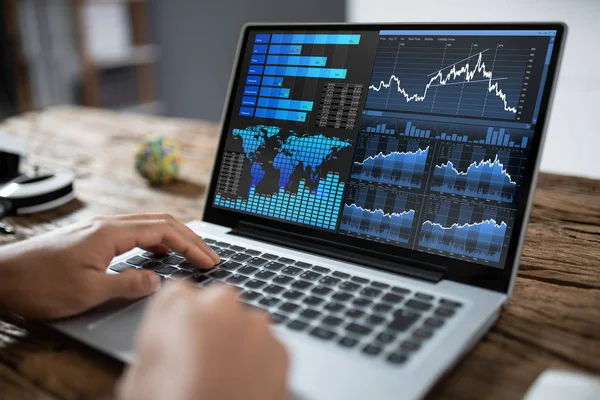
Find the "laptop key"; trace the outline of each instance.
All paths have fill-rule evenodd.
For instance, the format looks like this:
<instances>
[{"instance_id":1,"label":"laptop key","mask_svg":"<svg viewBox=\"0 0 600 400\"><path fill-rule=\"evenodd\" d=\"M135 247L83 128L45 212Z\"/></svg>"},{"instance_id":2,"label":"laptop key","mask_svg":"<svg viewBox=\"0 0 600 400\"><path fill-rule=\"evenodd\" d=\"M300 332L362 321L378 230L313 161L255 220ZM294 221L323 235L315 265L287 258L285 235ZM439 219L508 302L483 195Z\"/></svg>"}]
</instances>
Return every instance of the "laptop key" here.
<instances>
[{"instance_id":1,"label":"laptop key","mask_svg":"<svg viewBox=\"0 0 600 400\"><path fill-rule=\"evenodd\" d=\"M160 263L162 262L152 260L142 265L142 268L145 269L150 270L154 270L163 266L164 264Z\"/></svg>"},{"instance_id":2,"label":"laptop key","mask_svg":"<svg viewBox=\"0 0 600 400\"><path fill-rule=\"evenodd\" d=\"M282 301L277 298L270 296L266 297L265 297L259 301L259 305L260 304L267 307L273 307L278 305L278 304Z\"/></svg>"},{"instance_id":3,"label":"laptop key","mask_svg":"<svg viewBox=\"0 0 600 400\"><path fill-rule=\"evenodd\" d=\"M270 294L278 294L285 290L285 288L281 286L275 284L271 284L264 289L263 288L263 292Z\"/></svg>"},{"instance_id":4,"label":"laptop key","mask_svg":"<svg viewBox=\"0 0 600 400\"><path fill-rule=\"evenodd\" d=\"M277 313L272 313L271 316L271 320L273 324L280 324L286 321L288 318L287 316Z\"/></svg>"},{"instance_id":5,"label":"laptop key","mask_svg":"<svg viewBox=\"0 0 600 400\"><path fill-rule=\"evenodd\" d=\"M229 271L232 271L237 269L243 265L241 263L233 261L227 261L219 266L220 268L221 269Z\"/></svg>"},{"instance_id":6,"label":"laptop key","mask_svg":"<svg viewBox=\"0 0 600 400\"><path fill-rule=\"evenodd\" d=\"M304 271L300 276L300 278L310 281L313 281L321 277L323 275L313 271Z\"/></svg>"},{"instance_id":7,"label":"laptop key","mask_svg":"<svg viewBox=\"0 0 600 400\"><path fill-rule=\"evenodd\" d=\"M360 294L361 294L368 297L376 297L380 295L381 293L381 291L380 290L369 287L368 287L361 289Z\"/></svg>"},{"instance_id":8,"label":"laptop key","mask_svg":"<svg viewBox=\"0 0 600 400\"><path fill-rule=\"evenodd\" d=\"M405 353L395 352L390 354L387 358L387 361L393 364L401 364L405 363L408 359L408 357Z\"/></svg>"},{"instance_id":9,"label":"laptop key","mask_svg":"<svg viewBox=\"0 0 600 400\"><path fill-rule=\"evenodd\" d=\"M264 296L260 293L256 291L249 290L240 293L241 298L245 301L255 301L263 297Z\"/></svg>"},{"instance_id":10,"label":"laptop key","mask_svg":"<svg viewBox=\"0 0 600 400\"><path fill-rule=\"evenodd\" d=\"M419 292L415 294L415 298L426 301L430 301L434 299L434 296L420 292Z\"/></svg>"},{"instance_id":11,"label":"laptop key","mask_svg":"<svg viewBox=\"0 0 600 400\"><path fill-rule=\"evenodd\" d=\"M381 343L386 344L393 342L396 338L397 337L393 334L385 332L381 332L376 338L377 341Z\"/></svg>"},{"instance_id":12,"label":"laptop key","mask_svg":"<svg viewBox=\"0 0 600 400\"><path fill-rule=\"evenodd\" d=\"M338 271L334 271L331 275L342 279L346 279L350 277L350 274L345 273Z\"/></svg>"},{"instance_id":13,"label":"laptop key","mask_svg":"<svg viewBox=\"0 0 600 400\"><path fill-rule=\"evenodd\" d=\"M352 303L354 306L359 307L366 307L371 305L372 303L372 301L368 299L362 298L356 298Z\"/></svg>"},{"instance_id":14,"label":"laptop key","mask_svg":"<svg viewBox=\"0 0 600 400\"><path fill-rule=\"evenodd\" d=\"M312 305L316 306L320 304L325 300L321 298L311 295L307 297L302 301L306 304Z\"/></svg>"},{"instance_id":15,"label":"laptop key","mask_svg":"<svg viewBox=\"0 0 600 400\"><path fill-rule=\"evenodd\" d=\"M384 314L389 313L392 309L391 305L379 303L378 304L374 304L372 308L372 311L377 313Z\"/></svg>"},{"instance_id":16,"label":"laptop key","mask_svg":"<svg viewBox=\"0 0 600 400\"><path fill-rule=\"evenodd\" d=\"M432 306L431 304L422 302L417 300L412 299L408 301L404 304L408 307L418 310L422 311L426 311L431 310Z\"/></svg>"},{"instance_id":17,"label":"laptop key","mask_svg":"<svg viewBox=\"0 0 600 400\"><path fill-rule=\"evenodd\" d=\"M236 252L232 250L226 249L221 249L216 252L220 257L227 258L235 254L236 254Z\"/></svg>"},{"instance_id":18,"label":"laptop key","mask_svg":"<svg viewBox=\"0 0 600 400\"><path fill-rule=\"evenodd\" d=\"M258 269L260 268L249 266L245 266L241 268L236 272L246 275L251 275L260 270Z\"/></svg>"},{"instance_id":19,"label":"laptop key","mask_svg":"<svg viewBox=\"0 0 600 400\"><path fill-rule=\"evenodd\" d=\"M407 289L395 286L394 285L391 289L391 291L392 291L399 294L406 295L404 294L409 294L411 291Z\"/></svg>"},{"instance_id":20,"label":"laptop key","mask_svg":"<svg viewBox=\"0 0 600 400\"><path fill-rule=\"evenodd\" d=\"M313 286L314 285L309 282L300 280L296 280L291 284L291 288L292 287L299 290L306 290Z\"/></svg>"},{"instance_id":21,"label":"laptop key","mask_svg":"<svg viewBox=\"0 0 600 400\"><path fill-rule=\"evenodd\" d=\"M402 302L404 298L403 297L393 293L386 293L382 298L381 300L388 303L394 304L398 304Z\"/></svg>"},{"instance_id":22,"label":"laptop key","mask_svg":"<svg viewBox=\"0 0 600 400\"><path fill-rule=\"evenodd\" d=\"M450 317L454 315L455 311L453 309L441 307L439 308L437 308L434 313L439 316L444 317Z\"/></svg>"},{"instance_id":23,"label":"laptop key","mask_svg":"<svg viewBox=\"0 0 600 400\"><path fill-rule=\"evenodd\" d=\"M260 251L249 249L248 249L244 252L247 254L254 256L258 256L262 253Z\"/></svg>"},{"instance_id":24,"label":"laptop key","mask_svg":"<svg viewBox=\"0 0 600 400\"><path fill-rule=\"evenodd\" d=\"M150 260L140 256L135 256L126 260L126 262L132 265L137 266L142 266L150 261Z\"/></svg>"},{"instance_id":25,"label":"laptop key","mask_svg":"<svg viewBox=\"0 0 600 400\"><path fill-rule=\"evenodd\" d=\"M321 313L315 310L309 308L302 311L299 315L301 317L305 319L312 320L318 319L321 315Z\"/></svg>"},{"instance_id":26,"label":"laptop key","mask_svg":"<svg viewBox=\"0 0 600 400\"><path fill-rule=\"evenodd\" d=\"M310 335L324 340L332 340L336 335L335 333L325 329L318 327L310 331Z\"/></svg>"},{"instance_id":27,"label":"laptop key","mask_svg":"<svg viewBox=\"0 0 600 400\"><path fill-rule=\"evenodd\" d=\"M334 326L338 326L342 324L343 322L344 321L340 318L333 316L328 316L322 320L322 323L327 325Z\"/></svg>"},{"instance_id":28,"label":"laptop key","mask_svg":"<svg viewBox=\"0 0 600 400\"><path fill-rule=\"evenodd\" d=\"M442 298L442 299L439 300L439 303L442 305L454 308L457 308L462 306L462 303Z\"/></svg>"},{"instance_id":29,"label":"laptop key","mask_svg":"<svg viewBox=\"0 0 600 400\"><path fill-rule=\"evenodd\" d=\"M196 266L190 262L186 260L178 264L178 268L190 271L192 271L197 268L196 267Z\"/></svg>"},{"instance_id":30,"label":"laptop key","mask_svg":"<svg viewBox=\"0 0 600 400\"><path fill-rule=\"evenodd\" d=\"M232 273L224 270L216 270L210 274L211 277L217 279L224 279L230 276L231 274Z\"/></svg>"},{"instance_id":31,"label":"laptop key","mask_svg":"<svg viewBox=\"0 0 600 400\"><path fill-rule=\"evenodd\" d=\"M355 292L357 290L361 287L360 285L349 281L344 281L339 287L339 289L351 292Z\"/></svg>"},{"instance_id":32,"label":"laptop key","mask_svg":"<svg viewBox=\"0 0 600 400\"><path fill-rule=\"evenodd\" d=\"M257 267L259 267L267 263L268 261L264 259L257 257L256 257L247 261L246 264L249 265Z\"/></svg>"},{"instance_id":33,"label":"laptop key","mask_svg":"<svg viewBox=\"0 0 600 400\"><path fill-rule=\"evenodd\" d=\"M134 268L136 268L132 265L130 265L123 262L119 262L121 263L115 264L109 267L112 270L117 272L121 272L127 269Z\"/></svg>"},{"instance_id":34,"label":"laptop key","mask_svg":"<svg viewBox=\"0 0 600 400\"><path fill-rule=\"evenodd\" d=\"M184 258L176 255L172 255L162 260L162 263L169 265L177 265L185 260Z\"/></svg>"},{"instance_id":35,"label":"laptop key","mask_svg":"<svg viewBox=\"0 0 600 400\"><path fill-rule=\"evenodd\" d=\"M424 321L424 325L431 328L438 328L444 325L444 320L436 318L429 318Z\"/></svg>"},{"instance_id":36,"label":"laptop key","mask_svg":"<svg viewBox=\"0 0 600 400\"><path fill-rule=\"evenodd\" d=\"M271 262L265 266L265 269L267 269L271 271L277 271L286 266L282 263L278 261L274 261L272 262Z\"/></svg>"},{"instance_id":37,"label":"laptop key","mask_svg":"<svg viewBox=\"0 0 600 400\"><path fill-rule=\"evenodd\" d=\"M290 264L295 263L295 260L288 258L283 257L279 257L278 260L278 262L285 264Z\"/></svg>"},{"instance_id":38,"label":"laptop key","mask_svg":"<svg viewBox=\"0 0 600 400\"><path fill-rule=\"evenodd\" d=\"M433 332L431 329L427 328L419 328L413 332L413 337L419 340L426 340L432 337L433 336Z\"/></svg>"},{"instance_id":39,"label":"laptop key","mask_svg":"<svg viewBox=\"0 0 600 400\"><path fill-rule=\"evenodd\" d=\"M409 340L402 342L400 346L401 349L411 351L415 351L419 350L421 346L419 343Z\"/></svg>"},{"instance_id":40,"label":"laptop key","mask_svg":"<svg viewBox=\"0 0 600 400\"><path fill-rule=\"evenodd\" d=\"M389 329L400 332L403 332L409 329L419 318L418 314L411 313L404 310L399 310L395 312L393 321L388 325Z\"/></svg>"},{"instance_id":41,"label":"laptop key","mask_svg":"<svg viewBox=\"0 0 600 400\"><path fill-rule=\"evenodd\" d=\"M216 243L216 240L209 238L202 238L205 243L208 244L212 244Z\"/></svg>"},{"instance_id":42,"label":"laptop key","mask_svg":"<svg viewBox=\"0 0 600 400\"><path fill-rule=\"evenodd\" d=\"M236 273L237 274L234 274L226 280L229 283L236 285L242 284L243 283L249 279L247 276Z\"/></svg>"},{"instance_id":43,"label":"laptop key","mask_svg":"<svg viewBox=\"0 0 600 400\"><path fill-rule=\"evenodd\" d=\"M319 286L315 286L311 291L312 293L320 296L324 296L328 294L333 291L331 288L321 285L317 285Z\"/></svg>"},{"instance_id":44,"label":"laptop key","mask_svg":"<svg viewBox=\"0 0 600 400\"><path fill-rule=\"evenodd\" d=\"M273 283L275 283L281 285L286 285L293 281L295 279L291 277L283 275L279 275L273 279Z\"/></svg>"},{"instance_id":45,"label":"laptop key","mask_svg":"<svg viewBox=\"0 0 600 400\"><path fill-rule=\"evenodd\" d=\"M329 302L324 308L328 311L334 313L342 312L345 308L345 306L339 303L335 302Z\"/></svg>"},{"instance_id":46,"label":"laptop key","mask_svg":"<svg viewBox=\"0 0 600 400\"><path fill-rule=\"evenodd\" d=\"M338 278L337 278L330 276L325 276L319 280L319 283L330 286L334 286L338 284L341 280Z\"/></svg>"},{"instance_id":47,"label":"laptop key","mask_svg":"<svg viewBox=\"0 0 600 400\"><path fill-rule=\"evenodd\" d=\"M353 281L361 284L365 284L369 283L369 280L361 277L356 276L352 276L351 279Z\"/></svg>"},{"instance_id":48,"label":"laptop key","mask_svg":"<svg viewBox=\"0 0 600 400\"><path fill-rule=\"evenodd\" d=\"M293 313L297 311L302 308L298 305L290 302L284 302L279 308L279 310L285 313Z\"/></svg>"},{"instance_id":49,"label":"laptop key","mask_svg":"<svg viewBox=\"0 0 600 400\"><path fill-rule=\"evenodd\" d=\"M154 269L154 273L155 272L162 275L169 275L174 272L179 270L175 267L166 265L161 266L161 267Z\"/></svg>"},{"instance_id":50,"label":"laptop key","mask_svg":"<svg viewBox=\"0 0 600 400\"><path fill-rule=\"evenodd\" d=\"M352 318L355 319L361 318L365 313L364 311L354 309L350 309L345 313L346 317Z\"/></svg>"},{"instance_id":51,"label":"laptop key","mask_svg":"<svg viewBox=\"0 0 600 400\"><path fill-rule=\"evenodd\" d=\"M372 329L356 323L350 323L344 328L348 331L355 334L360 335L367 335L371 333Z\"/></svg>"},{"instance_id":52,"label":"laptop key","mask_svg":"<svg viewBox=\"0 0 600 400\"><path fill-rule=\"evenodd\" d=\"M297 261L294 265L301 268L311 268L312 266L313 265L305 262L299 261Z\"/></svg>"},{"instance_id":53,"label":"laptop key","mask_svg":"<svg viewBox=\"0 0 600 400\"><path fill-rule=\"evenodd\" d=\"M268 260L276 260L280 257L274 254L268 253L264 253L261 257Z\"/></svg>"},{"instance_id":54,"label":"laptop key","mask_svg":"<svg viewBox=\"0 0 600 400\"><path fill-rule=\"evenodd\" d=\"M297 267L291 266L289 266L282 270L282 273L284 273L288 275L295 276L299 275L302 271L302 269Z\"/></svg>"},{"instance_id":55,"label":"laptop key","mask_svg":"<svg viewBox=\"0 0 600 400\"><path fill-rule=\"evenodd\" d=\"M346 302L352 299L354 299L354 296L348 293L342 292L336 292L332 297L332 299L341 302Z\"/></svg>"},{"instance_id":56,"label":"laptop key","mask_svg":"<svg viewBox=\"0 0 600 400\"><path fill-rule=\"evenodd\" d=\"M267 285L267 283L261 280L256 279L252 279L248 281L247 280L244 286L248 288L255 289L259 289Z\"/></svg>"},{"instance_id":57,"label":"laptop key","mask_svg":"<svg viewBox=\"0 0 600 400\"><path fill-rule=\"evenodd\" d=\"M337 343L340 345L347 348L351 348L355 346L358 342L357 340L349 337L344 337Z\"/></svg>"},{"instance_id":58,"label":"laptop key","mask_svg":"<svg viewBox=\"0 0 600 400\"><path fill-rule=\"evenodd\" d=\"M368 324L375 325L379 325L387 321L385 318L377 315L369 315L365 320Z\"/></svg>"},{"instance_id":59,"label":"laptop key","mask_svg":"<svg viewBox=\"0 0 600 400\"><path fill-rule=\"evenodd\" d=\"M370 285L376 288L382 289L386 289L390 287L390 285L385 283L376 281L372 281Z\"/></svg>"},{"instance_id":60,"label":"laptop key","mask_svg":"<svg viewBox=\"0 0 600 400\"><path fill-rule=\"evenodd\" d=\"M159 261L170 256L171 254L167 252L168 253L155 253L147 251L143 253L142 252L141 256L151 259L155 260L159 260Z\"/></svg>"},{"instance_id":61,"label":"laptop key","mask_svg":"<svg viewBox=\"0 0 600 400\"><path fill-rule=\"evenodd\" d=\"M231 246L229 243L220 241L216 241L218 242L214 243L215 245L223 248Z\"/></svg>"},{"instance_id":62,"label":"laptop key","mask_svg":"<svg viewBox=\"0 0 600 400\"><path fill-rule=\"evenodd\" d=\"M301 292L294 290L289 290L282 295L282 297L287 298L285 299L295 300L299 299L305 295Z\"/></svg>"},{"instance_id":63,"label":"laptop key","mask_svg":"<svg viewBox=\"0 0 600 400\"><path fill-rule=\"evenodd\" d=\"M248 254L241 253L237 253L230 258L230 260L240 262L244 262L251 258L252 258L252 256Z\"/></svg>"},{"instance_id":64,"label":"laptop key","mask_svg":"<svg viewBox=\"0 0 600 400\"><path fill-rule=\"evenodd\" d=\"M332 271L331 270L327 268L319 266L313 266L312 269L313 270L319 273L326 274L327 274Z\"/></svg>"},{"instance_id":65,"label":"laptop key","mask_svg":"<svg viewBox=\"0 0 600 400\"><path fill-rule=\"evenodd\" d=\"M362 349L362 353L372 356L376 356L377 355L382 351L381 348L371 345L367 345Z\"/></svg>"},{"instance_id":66,"label":"laptop key","mask_svg":"<svg viewBox=\"0 0 600 400\"><path fill-rule=\"evenodd\" d=\"M276 274L270 271L262 270L255 275L254 278L265 280L267 280L271 278L276 275Z\"/></svg>"},{"instance_id":67,"label":"laptop key","mask_svg":"<svg viewBox=\"0 0 600 400\"><path fill-rule=\"evenodd\" d=\"M199 284L208 281L210 278L208 276L201 274L193 274L188 280L192 281L194 283Z\"/></svg>"},{"instance_id":68,"label":"laptop key","mask_svg":"<svg viewBox=\"0 0 600 400\"><path fill-rule=\"evenodd\" d=\"M301 321L295 320L286 325L288 326L287 327L293 330L299 331L303 331L305 329L310 325L306 323Z\"/></svg>"},{"instance_id":69,"label":"laptop key","mask_svg":"<svg viewBox=\"0 0 600 400\"><path fill-rule=\"evenodd\" d=\"M246 250L244 247L235 245L232 245L228 247L231 249L237 252L242 252Z\"/></svg>"}]
</instances>

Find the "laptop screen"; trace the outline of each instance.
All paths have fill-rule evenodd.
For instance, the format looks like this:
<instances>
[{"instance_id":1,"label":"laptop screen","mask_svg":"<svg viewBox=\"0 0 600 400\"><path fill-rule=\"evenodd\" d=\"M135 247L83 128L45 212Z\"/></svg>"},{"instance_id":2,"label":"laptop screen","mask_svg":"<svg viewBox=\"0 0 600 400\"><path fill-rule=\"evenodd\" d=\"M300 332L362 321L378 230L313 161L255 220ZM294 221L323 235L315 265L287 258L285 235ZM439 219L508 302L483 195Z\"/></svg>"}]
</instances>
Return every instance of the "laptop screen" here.
<instances>
[{"instance_id":1,"label":"laptop screen","mask_svg":"<svg viewBox=\"0 0 600 400\"><path fill-rule=\"evenodd\" d=\"M322 30L264 29L250 27L245 36L229 112L224 128L225 142L218 169L216 186L211 199L213 207L276 220L334 234L340 238L353 238L499 268L505 264L517 213L525 208L527 194L523 187L534 141L534 136L557 30L459 30Z\"/></svg>"}]
</instances>

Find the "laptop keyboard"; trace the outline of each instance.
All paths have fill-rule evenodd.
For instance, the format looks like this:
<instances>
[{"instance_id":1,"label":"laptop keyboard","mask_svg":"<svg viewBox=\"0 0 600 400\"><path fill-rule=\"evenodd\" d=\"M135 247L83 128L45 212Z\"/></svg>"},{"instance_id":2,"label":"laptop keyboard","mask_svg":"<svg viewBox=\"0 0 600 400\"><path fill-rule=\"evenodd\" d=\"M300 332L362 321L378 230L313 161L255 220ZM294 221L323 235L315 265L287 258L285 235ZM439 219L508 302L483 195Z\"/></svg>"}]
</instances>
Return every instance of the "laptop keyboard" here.
<instances>
[{"instance_id":1,"label":"laptop keyboard","mask_svg":"<svg viewBox=\"0 0 600 400\"><path fill-rule=\"evenodd\" d=\"M207 271L198 269L178 254L156 254L145 252L109 267L114 271L121 272L129 268L139 268L152 270L166 279L187 280L199 286L206 286L216 283L234 285L240 289L240 299L248 305L262 309L270 313L273 323L284 326L294 331L303 332L319 340L334 343L342 348L355 350L370 358L381 358L391 365L403 365L431 339L462 307L460 302L365 278L324 267L211 239L204 238L205 242L220 255L222 262L216 267Z\"/></svg>"}]
</instances>

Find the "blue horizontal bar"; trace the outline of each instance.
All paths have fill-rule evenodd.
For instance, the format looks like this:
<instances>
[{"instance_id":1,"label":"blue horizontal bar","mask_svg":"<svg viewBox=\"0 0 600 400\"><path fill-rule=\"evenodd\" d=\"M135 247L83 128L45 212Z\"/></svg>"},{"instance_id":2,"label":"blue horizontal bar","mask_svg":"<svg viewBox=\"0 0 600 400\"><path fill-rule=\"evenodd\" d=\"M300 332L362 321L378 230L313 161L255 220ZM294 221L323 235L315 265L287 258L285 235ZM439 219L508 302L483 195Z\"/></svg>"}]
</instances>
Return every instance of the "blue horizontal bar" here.
<instances>
[{"instance_id":1,"label":"blue horizontal bar","mask_svg":"<svg viewBox=\"0 0 600 400\"><path fill-rule=\"evenodd\" d=\"M361 34L272 34L271 43L296 44L331 44L342 45L340 44L359 45Z\"/></svg>"},{"instance_id":2,"label":"blue horizontal bar","mask_svg":"<svg viewBox=\"0 0 600 400\"><path fill-rule=\"evenodd\" d=\"M249 75L246 80L246 84L251 85L260 85L261 81L261 76Z\"/></svg>"},{"instance_id":3,"label":"blue horizontal bar","mask_svg":"<svg viewBox=\"0 0 600 400\"><path fill-rule=\"evenodd\" d=\"M241 106L239 115L242 116L250 116L250 117L254 115L254 108L244 107L242 107Z\"/></svg>"},{"instance_id":4,"label":"blue horizontal bar","mask_svg":"<svg viewBox=\"0 0 600 400\"><path fill-rule=\"evenodd\" d=\"M255 54L265 54L267 53L268 45L256 44L253 47L252 53Z\"/></svg>"},{"instance_id":5,"label":"blue horizontal bar","mask_svg":"<svg viewBox=\"0 0 600 400\"><path fill-rule=\"evenodd\" d=\"M274 108L287 109L307 111L312 111L313 107L313 102L311 101L292 100L272 98L264 98L262 97L258 99L258 107L267 107Z\"/></svg>"},{"instance_id":6,"label":"blue horizontal bar","mask_svg":"<svg viewBox=\"0 0 600 400\"><path fill-rule=\"evenodd\" d=\"M429 36L427 35L436 36L556 36L557 32L556 30L542 30L544 31L536 30L381 30L379 33L380 36L387 35L408 35Z\"/></svg>"},{"instance_id":7,"label":"blue horizontal bar","mask_svg":"<svg viewBox=\"0 0 600 400\"><path fill-rule=\"evenodd\" d=\"M252 74L261 75L263 71L263 66L259 65L250 65L248 72L250 74Z\"/></svg>"},{"instance_id":8,"label":"blue horizontal bar","mask_svg":"<svg viewBox=\"0 0 600 400\"><path fill-rule=\"evenodd\" d=\"M270 40L270 34L257 34L255 38L255 43L268 43Z\"/></svg>"},{"instance_id":9,"label":"blue horizontal bar","mask_svg":"<svg viewBox=\"0 0 600 400\"><path fill-rule=\"evenodd\" d=\"M259 89L259 87L255 86L246 86L244 89L244 95L254 95L254 96L258 95Z\"/></svg>"},{"instance_id":10,"label":"blue horizontal bar","mask_svg":"<svg viewBox=\"0 0 600 400\"><path fill-rule=\"evenodd\" d=\"M265 60L265 56L263 55L252 55L250 61L251 64L264 64Z\"/></svg>"},{"instance_id":11,"label":"blue horizontal bar","mask_svg":"<svg viewBox=\"0 0 600 400\"><path fill-rule=\"evenodd\" d=\"M244 106L256 106L257 97L252 97L244 96L243 95L241 104Z\"/></svg>"},{"instance_id":12,"label":"blue horizontal bar","mask_svg":"<svg viewBox=\"0 0 600 400\"><path fill-rule=\"evenodd\" d=\"M290 93L290 89L289 88L267 87L261 87L260 90L260 96L269 97L273 97L288 98Z\"/></svg>"},{"instance_id":13,"label":"blue horizontal bar","mask_svg":"<svg viewBox=\"0 0 600 400\"><path fill-rule=\"evenodd\" d=\"M300 54L302 49L302 45L271 45L268 52L270 54Z\"/></svg>"},{"instance_id":14,"label":"blue horizontal bar","mask_svg":"<svg viewBox=\"0 0 600 400\"><path fill-rule=\"evenodd\" d=\"M291 76L306 77L323 78L346 79L347 69L321 68L298 67L284 66L266 66L264 72L267 75L276 75Z\"/></svg>"},{"instance_id":15,"label":"blue horizontal bar","mask_svg":"<svg viewBox=\"0 0 600 400\"><path fill-rule=\"evenodd\" d=\"M263 79L263 86L282 86L284 77L277 77L265 76Z\"/></svg>"},{"instance_id":16,"label":"blue horizontal bar","mask_svg":"<svg viewBox=\"0 0 600 400\"><path fill-rule=\"evenodd\" d=\"M303 66L326 66L327 57L315 56L286 56L268 55L266 63L269 64L298 65Z\"/></svg>"},{"instance_id":17,"label":"blue horizontal bar","mask_svg":"<svg viewBox=\"0 0 600 400\"><path fill-rule=\"evenodd\" d=\"M306 121L306 113L302 112L283 110L268 109L262 108L257 108L255 112L255 116L258 117L274 119L286 120L303 122Z\"/></svg>"}]
</instances>

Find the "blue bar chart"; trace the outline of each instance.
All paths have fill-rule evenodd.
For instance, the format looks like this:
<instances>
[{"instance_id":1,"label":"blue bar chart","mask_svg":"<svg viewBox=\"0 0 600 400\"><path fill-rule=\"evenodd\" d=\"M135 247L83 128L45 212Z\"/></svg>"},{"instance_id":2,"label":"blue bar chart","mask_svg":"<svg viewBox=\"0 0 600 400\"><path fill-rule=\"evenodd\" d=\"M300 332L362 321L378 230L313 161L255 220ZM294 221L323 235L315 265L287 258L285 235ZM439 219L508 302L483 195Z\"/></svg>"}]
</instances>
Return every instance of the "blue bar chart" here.
<instances>
[{"instance_id":1,"label":"blue bar chart","mask_svg":"<svg viewBox=\"0 0 600 400\"><path fill-rule=\"evenodd\" d=\"M517 180L523 166L522 153L508 150L497 150L475 146L455 144L442 146L435 166L430 191L459 196L464 196L493 201L509 203L513 202L517 186Z\"/></svg>"},{"instance_id":2,"label":"blue bar chart","mask_svg":"<svg viewBox=\"0 0 600 400\"><path fill-rule=\"evenodd\" d=\"M505 245L509 239L513 218L512 211L506 209L478 206L472 204L449 201L439 201L430 199L424 217L420 230L418 242L419 247L448 255L467 257L479 262L500 263L505 254Z\"/></svg>"},{"instance_id":3,"label":"blue bar chart","mask_svg":"<svg viewBox=\"0 0 600 400\"><path fill-rule=\"evenodd\" d=\"M356 154L351 171L351 178L356 180L393 185L416 189L421 188L423 179L430 155L428 142L418 140L408 140L385 136L371 135L361 135L357 144Z\"/></svg>"},{"instance_id":4,"label":"blue bar chart","mask_svg":"<svg viewBox=\"0 0 600 400\"><path fill-rule=\"evenodd\" d=\"M340 221L340 233L395 245L405 245L409 243L416 219L416 209L418 209L418 199L412 195L363 186L349 185Z\"/></svg>"},{"instance_id":5,"label":"blue bar chart","mask_svg":"<svg viewBox=\"0 0 600 400\"><path fill-rule=\"evenodd\" d=\"M244 77L246 86L244 90L244 96L261 96L253 102L249 99L245 99L240 105L239 116L292 121L306 123L309 118L309 113L313 111L313 102L304 100L291 95L297 78L316 79L333 79L343 81L347 78L348 71L344 68L334 68L329 57L320 51L315 55L305 54L312 52L315 45L338 46L357 46L360 42L361 34L315 34L292 33L288 34L256 34L251 49L249 60L248 74ZM248 110L253 103L255 110ZM303 97L308 95L303 91Z\"/></svg>"}]
</instances>

